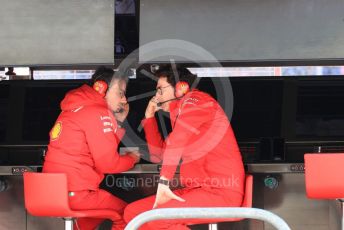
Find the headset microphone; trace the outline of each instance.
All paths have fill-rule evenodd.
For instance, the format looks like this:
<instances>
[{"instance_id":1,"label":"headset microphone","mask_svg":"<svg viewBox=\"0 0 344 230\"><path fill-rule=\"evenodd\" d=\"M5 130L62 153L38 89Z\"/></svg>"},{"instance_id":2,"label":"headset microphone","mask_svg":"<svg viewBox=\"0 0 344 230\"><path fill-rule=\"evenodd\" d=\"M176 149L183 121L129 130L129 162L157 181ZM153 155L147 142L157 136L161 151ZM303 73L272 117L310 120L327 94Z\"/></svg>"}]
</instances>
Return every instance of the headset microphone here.
<instances>
[{"instance_id":1,"label":"headset microphone","mask_svg":"<svg viewBox=\"0 0 344 230\"><path fill-rule=\"evenodd\" d=\"M121 113L125 111L124 106L127 104L121 103L119 108L115 111L113 112L116 113Z\"/></svg>"},{"instance_id":2,"label":"headset microphone","mask_svg":"<svg viewBox=\"0 0 344 230\"><path fill-rule=\"evenodd\" d=\"M182 97L177 97L179 98L175 98L167 100L162 102L158 102L157 105L159 107L161 107L164 103L175 100L178 100Z\"/></svg>"},{"instance_id":3,"label":"headset microphone","mask_svg":"<svg viewBox=\"0 0 344 230\"><path fill-rule=\"evenodd\" d=\"M120 113L124 112L124 109L122 108L117 109L119 110L114 111L114 113Z\"/></svg>"}]
</instances>

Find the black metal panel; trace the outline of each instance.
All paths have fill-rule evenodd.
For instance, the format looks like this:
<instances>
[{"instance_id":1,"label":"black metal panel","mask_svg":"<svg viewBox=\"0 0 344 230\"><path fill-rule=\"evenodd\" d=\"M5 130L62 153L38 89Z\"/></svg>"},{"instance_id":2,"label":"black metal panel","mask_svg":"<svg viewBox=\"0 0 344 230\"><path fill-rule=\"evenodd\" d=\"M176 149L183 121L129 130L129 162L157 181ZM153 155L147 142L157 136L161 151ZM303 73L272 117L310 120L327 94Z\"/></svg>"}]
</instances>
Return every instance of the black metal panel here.
<instances>
[{"instance_id":1,"label":"black metal panel","mask_svg":"<svg viewBox=\"0 0 344 230\"><path fill-rule=\"evenodd\" d=\"M0 143L4 142L6 138L6 133L7 129L6 124L7 124L8 112L9 94L9 90L10 86L6 84L1 84L0 87Z\"/></svg>"},{"instance_id":2,"label":"black metal panel","mask_svg":"<svg viewBox=\"0 0 344 230\"><path fill-rule=\"evenodd\" d=\"M257 140L263 137L281 137L281 124L283 100L283 81L271 80L250 80L242 81L238 79L237 81L231 81L234 97L234 107L232 120L231 122L237 138L241 140L253 139Z\"/></svg>"},{"instance_id":3,"label":"black metal panel","mask_svg":"<svg viewBox=\"0 0 344 230\"><path fill-rule=\"evenodd\" d=\"M60 107L60 103L64 97L67 91L76 86L74 85L56 85L50 84L37 86L33 85L28 85L25 89L25 96L24 107L23 124L22 131L23 129L22 137L23 141L42 141L47 142L49 138L49 132L58 116L61 111Z\"/></svg>"}]
</instances>

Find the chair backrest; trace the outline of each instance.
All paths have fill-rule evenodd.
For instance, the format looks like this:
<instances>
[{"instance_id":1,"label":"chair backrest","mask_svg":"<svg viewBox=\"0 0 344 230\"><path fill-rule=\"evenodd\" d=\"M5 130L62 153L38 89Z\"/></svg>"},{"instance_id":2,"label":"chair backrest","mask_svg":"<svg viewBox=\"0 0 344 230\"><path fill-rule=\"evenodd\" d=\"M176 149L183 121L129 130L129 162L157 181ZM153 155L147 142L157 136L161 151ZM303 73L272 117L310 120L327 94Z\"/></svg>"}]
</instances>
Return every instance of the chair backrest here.
<instances>
[{"instance_id":1,"label":"chair backrest","mask_svg":"<svg viewBox=\"0 0 344 230\"><path fill-rule=\"evenodd\" d=\"M305 177L306 193L309 198L322 199L329 199L344 198L344 154L336 153L332 154L323 154L313 153L304 155L305 165Z\"/></svg>"},{"instance_id":2,"label":"chair backrest","mask_svg":"<svg viewBox=\"0 0 344 230\"><path fill-rule=\"evenodd\" d=\"M245 189L243 201L241 207L252 207L253 188L253 176L248 174L247 174L245 178Z\"/></svg>"},{"instance_id":3,"label":"chair backrest","mask_svg":"<svg viewBox=\"0 0 344 230\"><path fill-rule=\"evenodd\" d=\"M25 206L28 211L31 215L38 216L64 217L71 216L71 210L69 206L68 195L67 182L67 178L65 174L57 173L42 173L24 172L24 190Z\"/></svg>"}]
</instances>

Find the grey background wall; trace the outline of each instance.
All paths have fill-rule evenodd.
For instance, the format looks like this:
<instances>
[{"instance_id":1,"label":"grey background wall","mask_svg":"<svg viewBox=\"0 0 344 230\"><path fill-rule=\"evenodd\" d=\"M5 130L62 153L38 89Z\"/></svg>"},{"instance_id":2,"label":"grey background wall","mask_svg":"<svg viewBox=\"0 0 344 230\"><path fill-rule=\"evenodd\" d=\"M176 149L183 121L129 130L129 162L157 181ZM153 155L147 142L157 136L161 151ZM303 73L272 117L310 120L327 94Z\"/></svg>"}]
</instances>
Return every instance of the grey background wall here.
<instances>
[{"instance_id":1,"label":"grey background wall","mask_svg":"<svg viewBox=\"0 0 344 230\"><path fill-rule=\"evenodd\" d=\"M114 63L114 0L10 0L0 0L0 66L19 65L40 65L63 64Z\"/></svg>"},{"instance_id":2,"label":"grey background wall","mask_svg":"<svg viewBox=\"0 0 344 230\"><path fill-rule=\"evenodd\" d=\"M217 0L213 1L195 0L141 0L140 9L140 45L159 39L181 39L189 41L201 46L212 53L217 59L230 61L247 60L251 61L258 60L313 59L335 59L344 57L344 4L343 0L248 0ZM145 62L145 57L141 55L140 60Z\"/></svg>"}]
</instances>

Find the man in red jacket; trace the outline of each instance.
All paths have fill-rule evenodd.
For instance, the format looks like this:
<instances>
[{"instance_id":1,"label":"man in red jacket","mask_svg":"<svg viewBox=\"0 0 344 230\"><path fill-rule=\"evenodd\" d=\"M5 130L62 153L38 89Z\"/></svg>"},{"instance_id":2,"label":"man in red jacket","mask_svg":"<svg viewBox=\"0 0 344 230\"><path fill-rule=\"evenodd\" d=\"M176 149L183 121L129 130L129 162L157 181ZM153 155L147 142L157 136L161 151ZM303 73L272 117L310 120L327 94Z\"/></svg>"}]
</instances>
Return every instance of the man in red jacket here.
<instances>
[{"instance_id":1,"label":"man in red jacket","mask_svg":"<svg viewBox=\"0 0 344 230\"><path fill-rule=\"evenodd\" d=\"M230 124L226 115L216 100L207 94L195 89L188 92L188 88L195 80L196 76L192 74L186 69L175 69L165 68L158 72L157 93L148 104L143 122L144 129L152 162L162 162L162 167L160 173L160 178L156 195L132 203L127 206L124 213L124 218L127 223L140 213L155 208L198 207L222 207L241 206L244 187L244 168L240 152ZM171 229L175 230L188 229L187 224L205 223L204 220L164 220L154 221L143 225L141 229ZM170 113L172 131L165 141L161 136L154 114L159 108ZM180 180L184 188L173 191L168 187L175 175L176 169L180 162ZM179 82L175 82L175 75L178 75Z\"/></svg>"},{"instance_id":2,"label":"man in red jacket","mask_svg":"<svg viewBox=\"0 0 344 230\"><path fill-rule=\"evenodd\" d=\"M113 223L112 229L124 229L125 224L122 218L123 210L127 204L122 200L99 188L99 185L107 173L118 173L129 170L139 161L139 153L127 153L126 155L120 156L117 151L119 141L125 132L119 124L125 119L128 113L129 109L125 95L126 87L126 78L116 76L111 68L99 67L92 77L90 85L86 84L78 88L67 93L61 104L62 111L50 133L50 140L47 153L43 167L43 172L50 173L64 173L67 175L69 194L69 200L71 208L75 210L104 209L111 209L117 211L119 215L112 219ZM103 220L102 219L82 218L77 220L76 229L85 230L95 229Z\"/></svg>"}]
</instances>

